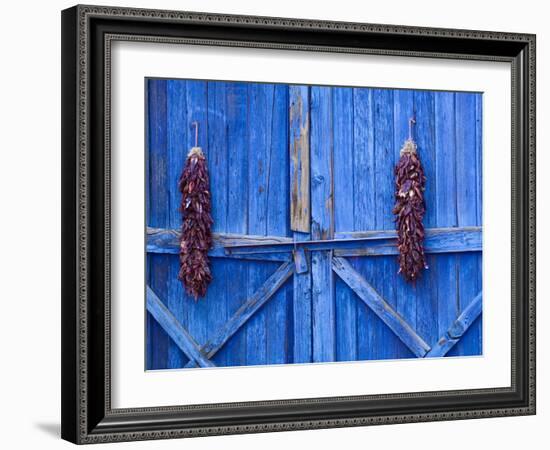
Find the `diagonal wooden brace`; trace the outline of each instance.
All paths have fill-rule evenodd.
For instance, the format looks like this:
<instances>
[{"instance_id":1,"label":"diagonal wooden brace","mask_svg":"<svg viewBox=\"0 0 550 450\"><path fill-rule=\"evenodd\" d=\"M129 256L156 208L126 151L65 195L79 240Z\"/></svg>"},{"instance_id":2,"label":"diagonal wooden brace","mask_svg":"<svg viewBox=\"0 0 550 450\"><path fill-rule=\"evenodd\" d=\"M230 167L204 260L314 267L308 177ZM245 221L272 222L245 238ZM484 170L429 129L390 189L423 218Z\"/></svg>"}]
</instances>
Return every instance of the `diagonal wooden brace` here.
<instances>
[{"instance_id":1,"label":"diagonal wooden brace","mask_svg":"<svg viewBox=\"0 0 550 450\"><path fill-rule=\"evenodd\" d=\"M464 310L428 353L427 352L426 357L444 357L450 349L458 342L470 327L475 320L482 314L482 292L480 292Z\"/></svg>"},{"instance_id":2,"label":"diagonal wooden brace","mask_svg":"<svg viewBox=\"0 0 550 450\"><path fill-rule=\"evenodd\" d=\"M147 300L146 302L147 310L160 325L168 335L188 357L191 360L201 367L215 367L214 363L208 359L200 349L198 344L170 311L166 307L150 287L147 285Z\"/></svg>"},{"instance_id":3,"label":"diagonal wooden brace","mask_svg":"<svg viewBox=\"0 0 550 450\"><path fill-rule=\"evenodd\" d=\"M215 334L200 350L202 354L206 354L210 360L240 328L264 305L285 282L294 272L294 263L288 262L281 265L266 281L234 314ZM195 360L191 360L184 368L191 368L197 365Z\"/></svg>"},{"instance_id":4,"label":"diagonal wooden brace","mask_svg":"<svg viewBox=\"0 0 550 450\"><path fill-rule=\"evenodd\" d=\"M333 269L338 275L358 296L394 333L417 357L424 357L431 348L412 328L378 293L344 258L338 257L333 257Z\"/></svg>"}]
</instances>

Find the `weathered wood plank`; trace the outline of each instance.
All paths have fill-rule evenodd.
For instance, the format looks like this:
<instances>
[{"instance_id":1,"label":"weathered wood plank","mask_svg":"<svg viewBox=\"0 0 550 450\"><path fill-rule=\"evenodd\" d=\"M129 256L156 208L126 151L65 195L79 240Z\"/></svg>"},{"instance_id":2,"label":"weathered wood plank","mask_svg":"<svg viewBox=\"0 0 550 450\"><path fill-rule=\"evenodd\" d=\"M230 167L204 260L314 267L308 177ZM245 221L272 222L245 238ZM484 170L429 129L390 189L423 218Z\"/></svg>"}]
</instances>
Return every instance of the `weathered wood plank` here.
<instances>
[{"instance_id":1,"label":"weathered wood plank","mask_svg":"<svg viewBox=\"0 0 550 450\"><path fill-rule=\"evenodd\" d=\"M254 314L262 308L268 301L294 272L294 263L283 263L277 270L250 298L243 304L225 324L215 332L213 337L201 348L201 352L211 359L238 330L251 319ZM185 367L194 367L195 363L191 362Z\"/></svg>"},{"instance_id":2,"label":"weathered wood plank","mask_svg":"<svg viewBox=\"0 0 550 450\"><path fill-rule=\"evenodd\" d=\"M318 250L336 250L338 256L370 256L397 255L396 241L397 237L395 231L376 231L371 233L366 232L352 233L337 233L337 236L351 236L347 239L317 240L298 242L287 242L248 244L242 245L226 246L226 253L233 256L246 254L275 253L292 251L296 247L306 248L311 251ZM469 252L481 250L481 227L474 227L466 229L453 228L445 229L434 229L426 231L425 248L428 253Z\"/></svg>"},{"instance_id":3,"label":"weathered wood plank","mask_svg":"<svg viewBox=\"0 0 550 450\"><path fill-rule=\"evenodd\" d=\"M476 225L482 225L483 209L483 120L483 113L482 109L483 103L483 99L482 94L477 93L475 97L475 120L476 166L477 192L476 193ZM471 328L476 328L475 337L477 340L477 346L478 354L483 355L483 316L481 315L478 321ZM477 256L477 274L476 278L477 286L481 291L483 284L483 256L481 251Z\"/></svg>"},{"instance_id":4,"label":"weathered wood plank","mask_svg":"<svg viewBox=\"0 0 550 450\"><path fill-rule=\"evenodd\" d=\"M248 234L230 233L213 233L213 248L228 248L244 246L262 246L285 243L289 244L293 243L292 238L275 236L264 236ZM147 227L147 245L151 247L151 252L158 253L179 253L179 239L180 233L179 229L169 229L165 228Z\"/></svg>"},{"instance_id":5,"label":"weathered wood plank","mask_svg":"<svg viewBox=\"0 0 550 450\"><path fill-rule=\"evenodd\" d=\"M395 231L373 231L369 232L335 232L335 239L329 240L301 241L286 237L270 236L261 236L227 233L213 233L213 247L210 254L215 257L232 257L237 258L247 255L291 252L295 247L306 248L310 250L330 250L343 251L337 256L363 256L396 255L397 251L395 242L397 238ZM466 252L477 252L482 250L482 227L434 228L426 230L425 246L428 253ZM147 227L147 243L146 250L150 253L162 253L179 254L179 229Z\"/></svg>"},{"instance_id":6,"label":"weathered wood plank","mask_svg":"<svg viewBox=\"0 0 550 450\"><path fill-rule=\"evenodd\" d=\"M374 147L376 195L374 213L375 219L375 229L384 230L392 230L395 226L392 212L394 200L394 184L391 176L394 171L394 147L400 144L394 144L393 139L393 95L394 91L387 89L373 89L374 129ZM392 308L396 309L396 262L394 258L385 257L375 259L369 258L364 263L372 265L372 282L376 284L378 292ZM395 358L399 351L404 346L388 327L379 321L373 325L380 344L377 349L377 359L390 359Z\"/></svg>"},{"instance_id":7,"label":"weathered wood plank","mask_svg":"<svg viewBox=\"0 0 550 450\"><path fill-rule=\"evenodd\" d=\"M227 317L232 317L241 306L245 303L247 298L248 270L249 261L235 260L225 260L227 279L226 278L227 290ZM220 353L225 355L225 361L227 366L246 366L246 333L242 332L234 335L226 342ZM214 335L210 334L209 339ZM211 332L215 332L217 330L211 330ZM216 307L212 304L211 307Z\"/></svg>"},{"instance_id":8,"label":"weathered wood plank","mask_svg":"<svg viewBox=\"0 0 550 450\"><path fill-rule=\"evenodd\" d=\"M147 186L149 196L147 215L148 224L158 227L169 227L169 214L167 206L169 202L169 183L167 177L168 156L167 151L167 91L166 80L150 79L148 83L148 115L149 121L148 146ZM148 330L147 341L149 357L147 359L147 369L164 369L168 367L168 357L170 341L163 329L148 315ZM147 263L148 267L148 283L161 294L164 299L168 299L168 272L167 267L170 258L165 255L149 255Z\"/></svg>"},{"instance_id":9,"label":"weathered wood plank","mask_svg":"<svg viewBox=\"0 0 550 450\"><path fill-rule=\"evenodd\" d=\"M227 189L228 193L227 222L227 228L224 232L242 235L247 235L248 217L248 186L246 181L248 172L248 132L247 128L249 123L248 110L248 88L247 83L227 83L226 101L227 105L227 140L228 170ZM248 279L248 266L250 262L243 259L225 261L228 277L227 284L227 301L228 317L232 316L242 305L246 300L246 296L242 293L247 291ZM246 333L238 333L231 338L222 349L221 353L225 353L228 366L241 366L246 365ZM210 253L211 256L220 254L224 249L215 247Z\"/></svg>"},{"instance_id":10,"label":"weathered wood plank","mask_svg":"<svg viewBox=\"0 0 550 450\"><path fill-rule=\"evenodd\" d=\"M374 121L374 106L372 89L362 88L353 88L353 95L354 120L353 127L353 159L354 171L353 175L354 205L353 231L365 230L371 231L376 229L375 217L374 213L376 199ZM357 300L353 293L357 311L356 329L357 341L357 358L361 360L369 360L376 359L378 344L373 326L379 319L367 306ZM350 258L350 265L364 276L370 278L372 274L372 264L364 258Z\"/></svg>"},{"instance_id":11,"label":"weathered wood plank","mask_svg":"<svg viewBox=\"0 0 550 450\"><path fill-rule=\"evenodd\" d=\"M460 340L471 326L482 313L482 293L479 293L462 312L445 333L425 356L428 357L441 357L446 355Z\"/></svg>"},{"instance_id":12,"label":"weathered wood plank","mask_svg":"<svg viewBox=\"0 0 550 450\"><path fill-rule=\"evenodd\" d=\"M333 99L332 103L333 117L338 119L333 121L334 207L335 236L339 230L354 230L354 187L353 183L354 175L353 135L354 123L353 88L333 88ZM341 361L352 361L357 359L357 310L358 304L353 293L342 280L336 277L335 282L336 328L336 360Z\"/></svg>"},{"instance_id":13,"label":"weathered wood plank","mask_svg":"<svg viewBox=\"0 0 550 450\"><path fill-rule=\"evenodd\" d=\"M400 158L400 152L402 145L408 137L409 133L409 120L414 114L414 95L412 90L394 90L394 125L393 129L394 135L394 165L397 165ZM417 322L416 306L417 302L417 298L416 285L408 282L402 276L397 275L395 280L396 286L396 310L411 327L416 330ZM396 356L400 358L410 358L414 357L411 351L405 346L400 346ZM391 171L391 185L395 190L395 180L394 171ZM397 259L395 256L394 263L393 272L397 272ZM396 200L392 198L392 206ZM391 228L395 229L394 223Z\"/></svg>"},{"instance_id":14,"label":"weathered wood plank","mask_svg":"<svg viewBox=\"0 0 550 450\"><path fill-rule=\"evenodd\" d=\"M290 219L291 229L298 232L309 233L311 217L310 202L310 143L309 136L310 132L309 111L309 86L290 86L290 142L289 146L290 154Z\"/></svg>"},{"instance_id":15,"label":"weathered wood plank","mask_svg":"<svg viewBox=\"0 0 550 450\"><path fill-rule=\"evenodd\" d=\"M179 322L162 302L149 286L147 286L147 303L146 301L147 310L161 326L170 337L187 356L202 367L213 367L215 366L204 354L199 348L197 343L189 333L183 328Z\"/></svg>"},{"instance_id":16,"label":"weathered wood plank","mask_svg":"<svg viewBox=\"0 0 550 450\"><path fill-rule=\"evenodd\" d=\"M311 253L304 251L302 257L299 262L300 267L307 266L308 270L301 270L294 275L293 280L293 293L292 316L293 323L292 344L293 363L306 363L312 361L312 309L311 286ZM309 239L309 234L294 232L294 239L298 242ZM297 251L303 250L300 246Z\"/></svg>"},{"instance_id":17,"label":"weathered wood plank","mask_svg":"<svg viewBox=\"0 0 550 450\"><path fill-rule=\"evenodd\" d=\"M303 274L309 271L309 266L307 257L304 249L305 248L301 247L293 251L293 258L296 269L296 274Z\"/></svg>"},{"instance_id":18,"label":"weathered wood plank","mask_svg":"<svg viewBox=\"0 0 550 450\"><path fill-rule=\"evenodd\" d=\"M248 122L248 182L248 233L258 235L267 235L267 230L269 203L269 193L272 158L272 126L275 90L274 85L270 84L250 83L249 88L249 97L248 102L249 118L252 122ZM249 321L245 330L246 336L246 345L247 365L254 365L265 364L267 360L267 351L266 336L267 326L265 311L261 311ZM259 262L248 267L248 295L251 295L265 282L272 269L264 263Z\"/></svg>"},{"instance_id":19,"label":"weathered wood plank","mask_svg":"<svg viewBox=\"0 0 550 450\"><path fill-rule=\"evenodd\" d=\"M423 222L426 228L437 227L436 201L437 197L435 139L435 102L434 97L440 93L429 91L414 90L414 98L416 117L416 124L414 128L414 133L418 147L417 150L423 165L427 180L424 195L426 206L426 211ZM415 285L417 296L416 300L417 308L417 322L416 331L428 342L435 342L439 336L438 321L437 276L434 270L429 269L424 271ZM430 268L436 265L437 255L428 255L427 263Z\"/></svg>"},{"instance_id":20,"label":"weathered wood plank","mask_svg":"<svg viewBox=\"0 0 550 450\"><path fill-rule=\"evenodd\" d=\"M470 235L475 237L476 234L481 233L483 227L477 226L469 226L465 227L449 227L425 228L426 240L439 239L449 242L449 245L454 246L454 241L460 241L469 237ZM335 239L359 239L372 240L395 239L397 238L396 231L392 230L375 230L371 231L340 231L335 233ZM475 252L479 250L471 250Z\"/></svg>"},{"instance_id":21,"label":"weathered wood plank","mask_svg":"<svg viewBox=\"0 0 550 450\"><path fill-rule=\"evenodd\" d=\"M289 108L290 112L289 131L291 149L290 150L290 163L291 229L296 230L293 234L293 240L298 242L311 240L310 229L311 216L310 193L310 177L309 118L309 87L289 85ZM295 258L296 273L293 277L293 292L292 315L293 324L292 343L292 355L294 363L306 363L312 361L312 314L311 291L311 270L303 271L304 265L311 266L310 252L306 253L302 247L297 247L298 255L303 257Z\"/></svg>"},{"instance_id":22,"label":"weathered wood plank","mask_svg":"<svg viewBox=\"0 0 550 450\"><path fill-rule=\"evenodd\" d=\"M285 251L262 255L260 254L234 254L226 252L225 248L237 245L260 245L278 243L289 243L293 241L289 238L270 236L260 236L232 233L213 233L213 247L209 253L209 257L220 258L229 258L247 260L290 261L291 259L290 255ZM179 254L179 241L180 231L177 229L147 227L147 240L146 249L148 253L156 253Z\"/></svg>"},{"instance_id":23,"label":"weathered wood plank","mask_svg":"<svg viewBox=\"0 0 550 450\"><path fill-rule=\"evenodd\" d=\"M151 194L149 184L150 179L149 170L150 136L150 88L150 80L147 80L145 86L145 103L146 107L144 112L145 116L145 128L144 132L145 136L145 171L146 175L145 182L145 196L146 222L149 223L149 217ZM152 351L152 347L154 344L152 340L152 326L154 325L158 326L150 314L146 313L145 326L145 365L146 369L150 369L153 365ZM146 283L150 283L150 262L152 258L152 255L146 254L145 259Z\"/></svg>"},{"instance_id":24,"label":"weathered wood plank","mask_svg":"<svg viewBox=\"0 0 550 450\"><path fill-rule=\"evenodd\" d=\"M188 150L186 146L189 127L187 116L186 82L182 80L167 80L167 154L168 164L167 183L169 195L168 213L169 219L168 226L176 230L181 226L182 218L179 208L181 197L178 187L178 181L184 166ZM157 291L160 296L166 299L167 307L185 329L188 325L188 310L182 285L177 278L179 271L179 258L170 255L166 260L168 274L167 278L168 288L165 296L161 291ZM177 344L170 339L168 353L168 368L179 368L188 362L188 357L181 350Z\"/></svg>"},{"instance_id":25,"label":"weathered wood plank","mask_svg":"<svg viewBox=\"0 0 550 450\"><path fill-rule=\"evenodd\" d=\"M430 349L429 345L413 330L377 292L345 259L337 257L333 257L333 269L359 297L396 335L417 357L423 357Z\"/></svg>"},{"instance_id":26,"label":"weathered wood plank","mask_svg":"<svg viewBox=\"0 0 550 450\"><path fill-rule=\"evenodd\" d=\"M458 226L456 201L457 193L457 180L454 155L456 151L455 94L451 92L438 92L435 96L435 150L436 160L435 164L436 178L433 182L436 186L436 198L435 209L437 225L441 227L454 227ZM433 272L438 304L438 335L442 335L457 317L459 313L458 284L457 278L458 272L456 254L438 255L429 270Z\"/></svg>"},{"instance_id":27,"label":"weathered wood plank","mask_svg":"<svg viewBox=\"0 0 550 450\"><path fill-rule=\"evenodd\" d=\"M274 84L272 114L270 128L271 138L270 159L268 179L267 217L266 235L287 236L291 233L289 212L290 206L289 178L290 166L288 150L289 140L289 106L288 86L283 84ZM289 286L284 286L276 292L270 302L265 307L266 325L266 364L282 364L289 361L287 339L290 334L289 329L291 325L287 319L287 310L292 300L292 294ZM268 274L272 271L270 266Z\"/></svg>"},{"instance_id":28,"label":"weathered wood plank","mask_svg":"<svg viewBox=\"0 0 550 450\"><path fill-rule=\"evenodd\" d=\"M332 239L334 233L333 210L333 196L332 133L331 88L312 86L311 91L310 118L311 124L310 145L311 167L311 229L312 239L321 240ZM311 256L312 266L312 328L313 362L320 362L334 361L336 357L334 278L331 267L332 251L313 251Z\"/></svg>"},{"instance_id":29,"label":"weathered wood plank","mask_svg":"<svg viewBox=\"0 0 550 450\"><path fill-rule=\"evenodd\" d=\"M482 111L483 99L481 94L477 94L475 97L475 129L476 161L476 178L477 182L476 211L476 224L482 225L483 205L482 199L483 197L482 185L483 187L483 116Z\"/></svg>"},{"instance_id":30,"label":"weathered wood plank","mask_svg":"<svg viewBox=\"0 0 550 450\"><path fill-rule=\"evenodd\" d=\"M473 226L477 225L476 221L477 211L477 186L478 186L476 170L477 163L476 146L476 121L475 100L477 94L465 93L456 93L456 120L455 124L456 130L456 156L457 186L457 209L459 225L466 226Z\"/></svg>"},{"instance_id":31,"label":"weathered wood plank","mask_svg":"<svg viewBox=\"0 0 550 450\"><path fill-rule=\"evenodd\" d=\"M186 80L187 96L186 100L187 106L187 117L189 129L186 146L189 149L195 145L195 134L191 124L196 121L199 125L198 134L198 141L208 161L210 158L210 151L208 139L208 83L204 81L190 80ZM185 294L184 299L185 305L188 309L188 330L197 342L201 344L207 341L210 329L209 322L209 310L214 299L210 298L208 291L206 297L195 302L191 296ZM213 273L213 277L217 277L217 273Z\"/></svg>"},{"instance_id":32,"label":"weathered wood plank","mask_svg":"<svg viewBox=\"0 0 550 450\"><path fill-rule=\"evenodd\" d=\"M477 221L478 213L478 188L482 188L478 183L478 179L482 174L478 173L477 154L478 139L476 135L476 98L482 94L468 93L456 93L456 125L457 140L455 158L456 156L457 186L457 209L459 226L473 226L481 224ZM460 255L458 262L458 278L459 282L458 291L460 312L467 307L469 302L481 289L481 254L476 254ZM450 354L463 356L481 354L482 349L481 342L481 323L474 325Z\"/></svg>"},{"instance_id":33,"label":"weathered wood plank","mask_svg":"<svg viewBox=\"0 0 550 450\"><path fill-rule=\"evenodd\" d=\"M149 223L150 216L149 216L151 196L150 181L149 163L151 147L150 138L151 131L150 100L151 81L147 79L145 86L145 131L144 129L145 137L145 197L146 219L147 223ZM145 366L147 370L153 368L153 347L154 343L152 339L153 331L153 326L159 326L149 313L146 313L145 326ZM153 258L153 254L146 254L145 258L146 276L146 283L151 284L151 261Z\"/></svg>"},{"instance_id":34,"label":"weathered wood plank","mask_svg":"<svg viewBox=\"0 0 550 450\"><path fill-rule=\"evenodd\" d=\"M462 312L459 317L448 330L448 335L453 338L458 338L464 335L477 318L482 312L482 293L479 293L476 297Z\"/></svg>"},{"instance_id":35,"label":"weathered wood plank","mask_svg":"<svg viewBox=\"0 0 550 450\"><path fill-rule=\"evenodd\" d=\"M229 157L227 145L227 124L226 83L222 81L208 81L207 86L207 132L208 148L207 161L209 170L212 213L213 223L212 232L223 232L227 230L228 189L224 187L228 186L228 161ZM212 259L210 263L213 278L208 288L206 301L215 299L216 307L207 307L208 329L207 340L212 335L212 331L222 326L228 320L227 303L227 294L226 289L229 275L226 260ZM225 366L227 361L227 354L219 354L214 361L217 366Z\"/></svg>"}]
</instances>

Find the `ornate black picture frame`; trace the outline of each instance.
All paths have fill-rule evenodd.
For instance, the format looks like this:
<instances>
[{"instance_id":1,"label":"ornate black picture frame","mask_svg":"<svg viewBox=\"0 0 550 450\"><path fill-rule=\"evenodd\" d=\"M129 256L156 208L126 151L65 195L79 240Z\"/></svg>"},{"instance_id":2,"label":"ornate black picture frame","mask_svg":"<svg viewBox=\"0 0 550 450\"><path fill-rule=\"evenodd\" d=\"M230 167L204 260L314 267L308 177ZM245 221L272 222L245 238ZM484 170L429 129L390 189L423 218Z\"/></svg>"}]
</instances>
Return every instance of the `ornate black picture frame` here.
<instances>
[{"instance_id":1,"label":"ornate black picture frame","mask_svg":"<svg viewBox=\"0 0 550 450\"><path fill-rule=\"evenodd\" d=\"M62 12L62 437L78 444L352 426L535 414L535 35L525 34L336 22L91 6L76 6ZM512 298L511 387L502 388L287 400L128 409L113 409L111 405L110 300L110 86L110 44L117 40L169 43L182 42L209 45L404 56L510 62L512 69L512 115L511 119L512 151Z\"/></svg>"}]
</instances>

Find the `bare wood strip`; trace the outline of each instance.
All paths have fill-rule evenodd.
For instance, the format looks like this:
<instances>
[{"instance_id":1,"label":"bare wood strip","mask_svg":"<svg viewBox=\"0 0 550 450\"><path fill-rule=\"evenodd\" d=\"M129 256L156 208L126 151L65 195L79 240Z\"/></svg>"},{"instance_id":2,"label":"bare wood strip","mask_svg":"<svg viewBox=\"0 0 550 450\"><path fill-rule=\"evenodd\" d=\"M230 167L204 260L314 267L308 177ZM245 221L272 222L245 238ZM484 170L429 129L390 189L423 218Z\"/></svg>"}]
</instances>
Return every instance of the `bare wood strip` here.
<instances>
[{"instance_id":1,"label":"bare wood strip","mask_svg":"<svg viewBox=\"0 0 550 450\"><path fill-rule=\"evenodd\" d=\"M309 120L309 98L307 86L292 86L290 90L290 143L289 147L290 155L290 220L291 230L299 232L309 233L310 229L310 218L311 214L310 207L310 153Z\"/></svg>"}]
</instances>

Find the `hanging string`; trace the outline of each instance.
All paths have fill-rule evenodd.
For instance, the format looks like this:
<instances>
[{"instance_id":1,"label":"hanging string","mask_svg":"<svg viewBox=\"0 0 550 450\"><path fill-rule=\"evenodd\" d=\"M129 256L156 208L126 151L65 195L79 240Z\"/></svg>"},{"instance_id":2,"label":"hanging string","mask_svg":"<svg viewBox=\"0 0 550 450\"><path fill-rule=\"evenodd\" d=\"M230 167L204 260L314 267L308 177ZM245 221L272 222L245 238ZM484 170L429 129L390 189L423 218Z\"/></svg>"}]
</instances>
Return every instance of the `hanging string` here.
<instances>
[{"instance_id":1,"label":"hanging string","mask_svg":"<svg viewBox=\"0 0 550 450\"><path fill-rule=\"evenodd\" d=\"M416 124L416 118L414 113L413 115L409 120L409 135L408 140L413 141L413 125Z\"/></svg>"},{"instance_id":2,"label":"hanging string","mask_svg":"<svg viewBox=\"0 0 550 450\"><path fill-rule=\"evenodd\" d=\"M198 141L199 125L197 121L193 121L191 125L194 129L195 137L195 144L190 150L187 156L188 158L193 155L196 155L200 157L204 157L204 155L201 147L198 146Z\"/></svg>"},{"instance_id":3,"label":"hanging string","mask_svg":"<svg viewBox=\"0 0 550 450\"><path fill-rule=\"evenodd\" d=\"M199 125L197 121L193 121L195 122L192 122L192 126L194 126L195 130L195 143L194 147L198 147L198 139Z\"/></svg>"},{"instance_id":4,"label":"hanging string","mask_svg":"<svg viewBox=\"0 0 550 450\"><path fill-rule=\"evenodd\" d=\"M417 146L413 138L413 127L416 123L416 119L414 114L409 120L408 122L409 126L408 130L409 130L408 138L404 143L400 153L401 156L406 153L416 153L417 149Z\"/></svg>"}]
</instances>

